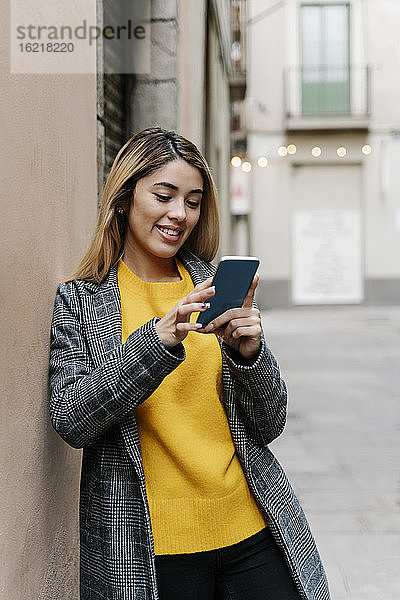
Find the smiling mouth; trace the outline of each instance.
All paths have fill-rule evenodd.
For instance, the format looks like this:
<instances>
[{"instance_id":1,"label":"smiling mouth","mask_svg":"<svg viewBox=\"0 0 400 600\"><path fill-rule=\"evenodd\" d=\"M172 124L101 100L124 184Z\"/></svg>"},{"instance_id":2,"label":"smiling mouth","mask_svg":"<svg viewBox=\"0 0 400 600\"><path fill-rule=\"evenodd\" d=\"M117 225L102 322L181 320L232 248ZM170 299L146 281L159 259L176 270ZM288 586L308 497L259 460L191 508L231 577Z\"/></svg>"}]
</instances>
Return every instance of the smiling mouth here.
<instances>
[{"instance_id":1,"label":"smiling mouth","mask_svg":"<svg viewBox=\"0 0 400 600\"><path fill-rule=\"evenodd\" d=\"M163 238L169 241L176 241L180 238L183 231L181 230L177 230L165 227L162 227L158 225L156 225L157 230L159 231Z\"/></svg>"}]
</instances>

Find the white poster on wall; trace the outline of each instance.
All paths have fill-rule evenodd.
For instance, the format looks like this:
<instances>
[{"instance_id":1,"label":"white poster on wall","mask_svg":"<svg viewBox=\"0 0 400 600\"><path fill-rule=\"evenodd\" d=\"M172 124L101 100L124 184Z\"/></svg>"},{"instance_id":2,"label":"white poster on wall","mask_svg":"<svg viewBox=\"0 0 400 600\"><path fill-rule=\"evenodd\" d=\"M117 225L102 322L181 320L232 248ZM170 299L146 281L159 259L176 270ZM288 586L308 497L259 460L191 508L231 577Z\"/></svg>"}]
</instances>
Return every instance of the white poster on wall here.
<instances>
[{"instance_id":1,"label":"white poster on wall","mask_svg":"<svg viewBox=\"0 0 400 600\"><path fill-rule=\"evenodd\" d=\"M363 298L361 251L361 223L360 212L355 209L345 209L341 210L305 210L295 212L293 216L293 273L292 296L293 304L333 304L360 303Z\"/></svg>"}]
</instances>

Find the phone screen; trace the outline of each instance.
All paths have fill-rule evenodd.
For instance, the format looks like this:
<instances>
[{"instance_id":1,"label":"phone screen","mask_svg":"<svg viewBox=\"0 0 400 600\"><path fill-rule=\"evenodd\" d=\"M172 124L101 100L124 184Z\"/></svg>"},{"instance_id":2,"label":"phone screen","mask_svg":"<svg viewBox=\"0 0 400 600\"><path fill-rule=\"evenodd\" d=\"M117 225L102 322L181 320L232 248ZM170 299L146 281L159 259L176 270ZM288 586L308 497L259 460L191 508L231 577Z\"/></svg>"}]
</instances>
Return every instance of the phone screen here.
<instances>
[{"instance_id":1,"label":"phone screen","mask_svg":"<svg viewBox=\"0 0 400 600\"><path fill-rule=\"evenodd\" d=\"M215 285L215 295L208 300L211 307L198 315L197 322L202 324L204 328L212 320L231 308L241 307L247 294L260 262L256 257L244 257L229 256L222 257L214 276L212 285Z\"/></svg>"}]
</instances>

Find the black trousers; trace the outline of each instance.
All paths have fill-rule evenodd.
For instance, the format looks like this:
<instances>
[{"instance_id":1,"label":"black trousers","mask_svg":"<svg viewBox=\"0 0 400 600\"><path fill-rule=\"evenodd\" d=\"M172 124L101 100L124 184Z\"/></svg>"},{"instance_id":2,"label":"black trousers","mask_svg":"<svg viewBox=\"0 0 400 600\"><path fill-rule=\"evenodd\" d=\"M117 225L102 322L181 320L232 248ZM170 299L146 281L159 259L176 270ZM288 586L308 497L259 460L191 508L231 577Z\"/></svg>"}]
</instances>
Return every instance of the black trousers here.
<instances>
[{"instance_id":1,"label":"black trousers","mask_svg":"<svg viewBox=\"0 0 400 600\"><path fill-rule=\"evenodd\" d=\"M213 550L188 554L156 555L156 574L160 600L297 600L301 598L294 583L284 558L268 527L242 541L233 545Z\"/></svg>"}]
</instances>

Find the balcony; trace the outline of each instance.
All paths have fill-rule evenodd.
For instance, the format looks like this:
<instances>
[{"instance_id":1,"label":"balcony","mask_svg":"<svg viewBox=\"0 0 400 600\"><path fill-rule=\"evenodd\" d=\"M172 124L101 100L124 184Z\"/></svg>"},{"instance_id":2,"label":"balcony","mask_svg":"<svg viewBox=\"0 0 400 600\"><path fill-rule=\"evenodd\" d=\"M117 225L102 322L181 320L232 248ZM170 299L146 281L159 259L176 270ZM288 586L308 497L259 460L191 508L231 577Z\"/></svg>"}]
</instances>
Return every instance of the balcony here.
<instances>
[{"instance_id":1,"label":"balcony","mask_svg":"<svg viewBox=\"0 0 400 600\"><path fill-rule=\"evenodd\" d=\"M332 130L342 129L349 130L368 130L371 113L371 97L370 88L371 84L370 67L348 66L332 66L326 67L318 66L306 67L288 67L284 73L285 125L287 131Z\"/></svg>"}]
</instances>

